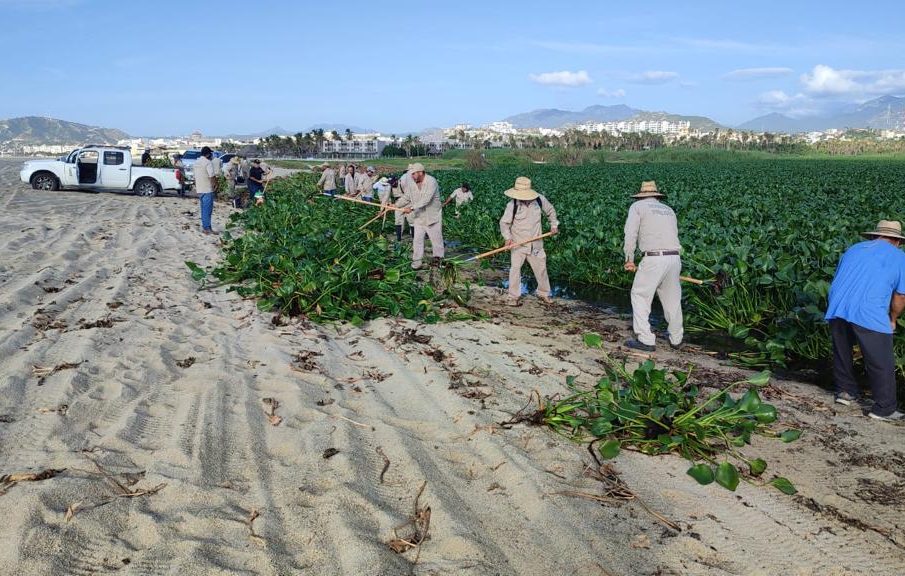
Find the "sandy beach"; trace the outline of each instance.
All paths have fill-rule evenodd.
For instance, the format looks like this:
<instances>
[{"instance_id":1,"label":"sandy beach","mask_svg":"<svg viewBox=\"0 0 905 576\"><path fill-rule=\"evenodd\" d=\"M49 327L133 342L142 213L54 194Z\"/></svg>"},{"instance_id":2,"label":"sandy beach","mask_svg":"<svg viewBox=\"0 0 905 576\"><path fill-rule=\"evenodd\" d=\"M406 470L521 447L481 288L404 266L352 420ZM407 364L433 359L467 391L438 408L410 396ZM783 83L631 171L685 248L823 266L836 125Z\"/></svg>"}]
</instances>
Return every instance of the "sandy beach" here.
<instances>
[{"instance_id":1,"label":"sandy beach","mask_svg":"<svg viewBox=\"0 0 905 576\"><path fill-rule=\"evenodd\" d=\"M834 406L830 393L811 384L776 378L769 390L783 426L803 428L803 438L792 444L756 439L751 452L768 460L768 473L792 478L800 492L795 496L743 482L734 494L715 485L700 486L684 473L689 464L677 456L651 457L625 451L610 463L610 485L586 473L597 468L586 449L540 426L499 426L527 404L533 389L546 396L566 392L566 376L591 385L603 374L602 353L584 346L582 334L600 332L607 353L634 363L643 359L624 350L628 319L578 302L560 302L547 309L531 297L521 308L505 309L496 289L477 288L474 305L492 315L488 321L426 324L387 318L358 327L277 320L222 286L199 290L183 261L212 265L221 257L217 239L200 234L197 200L32 190L17 180L20 163L2 159L0 167L0 476L48 471L43 479L0 483L0 575L135 574L498 575L893 575L905 573L905 429L868 420L855 409ZM695 365L692 377L702 385L733 382L750 374L694 347L684 351L658 350L656 361L680 368ZM412 535L409 519L429 508L429 538L416 548L399 554L388 543ZM231 209L218 203L213 226L222 230ZM616 480L633 498L603 498Z\"/></svg>"}]
</instances>

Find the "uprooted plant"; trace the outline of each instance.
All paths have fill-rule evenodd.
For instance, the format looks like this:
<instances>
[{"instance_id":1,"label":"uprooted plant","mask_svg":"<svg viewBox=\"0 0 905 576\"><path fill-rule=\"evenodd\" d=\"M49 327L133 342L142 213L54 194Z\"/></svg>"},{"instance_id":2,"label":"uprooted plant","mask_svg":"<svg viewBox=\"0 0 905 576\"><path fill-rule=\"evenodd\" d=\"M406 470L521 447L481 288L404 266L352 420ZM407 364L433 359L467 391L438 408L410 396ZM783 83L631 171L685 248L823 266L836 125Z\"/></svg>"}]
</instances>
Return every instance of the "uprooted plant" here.
<instances>
[{"instance_id":1,"label":"uprooted plant","mask_svg":"<svg viewBox=\"0 0 905 576\"><path fill-rule=\"evenodd\" d=\"M457 287L457 270L452 264L444 265L434 283L423 283L412 269L409 255L377 229L360 228L373 214L373 209L324 197L316 192L309 176L301 175L274 184L268 192L269 202L233 216L233 228L224 234L225 260L210 272L191 262L186 262L195 280L204 283L210 274L243 296L256 297L260 308L290 315L304 314L317 321L347 320L355 324L380 316L401 316L435 322L441 319L437 303L449 299L463 305L469 292ZM239 228L245 231L241 236L232 234Z\"/></svg>"},{"instance_id":2,"label":"uprooted plant","mask_svg":"<svg viewBox=\"0 0 905 576\"><path fill-rule=\"evenodd\" d=\"M713 482L734 491L743 475L750 479L761 478L768 465L762 458L747 458L739 449L749 444L754 434L790 442L798 438L802 431L793 429L777 432L769 426L777 420L776 407L762 401L756 388L768 384L770 374L766 371L746 380L733 383L702 398L701 388L689 381L690 372L658 370L650 359L631 372L611 360L606 363L606 375L590 390L580 390L572 376L566 379L572 394L565 398L541 400L535 417L525 417L527 421L540 421L577 442L590 440L589 450L594 454L594 445L603 459L615 458L623 448L651 455L677 453L694 463L686 472L704 486ZM766 483L790 495L797 491L787 478L776 477ZM735 398L731 392L745 384L751 388Z\"/></svg>"}]
</instances>

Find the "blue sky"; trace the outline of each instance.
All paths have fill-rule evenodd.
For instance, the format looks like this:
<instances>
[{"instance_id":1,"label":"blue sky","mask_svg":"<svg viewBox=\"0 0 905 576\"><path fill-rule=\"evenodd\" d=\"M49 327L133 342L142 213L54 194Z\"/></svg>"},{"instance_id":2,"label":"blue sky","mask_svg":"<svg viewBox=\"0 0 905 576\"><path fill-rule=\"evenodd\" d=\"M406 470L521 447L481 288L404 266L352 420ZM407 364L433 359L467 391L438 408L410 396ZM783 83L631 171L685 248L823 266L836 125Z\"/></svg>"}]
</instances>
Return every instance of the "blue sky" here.
<instances>
[{"instance_id":1,"label":"blue sky","mask_svg":"<svg viewBox=\"0 0 905 576\"><path fill-rule=\"evenodd\" d=\"M294 132L325 121L401 133L462 122L480 124L539 108L580 109L593 104L625 104L636 108L710 117L731 126L771 111L802 117L887 94L905 95L905 40L899 2L786 1L574 1L494 0L347 2L68 0L0 0L0 20L5 25L0 41L0 118L39 115L121 129L133 135L178 135L199 129L207 134L250 133L279 126Z\"/></svg>"}]
</instances>

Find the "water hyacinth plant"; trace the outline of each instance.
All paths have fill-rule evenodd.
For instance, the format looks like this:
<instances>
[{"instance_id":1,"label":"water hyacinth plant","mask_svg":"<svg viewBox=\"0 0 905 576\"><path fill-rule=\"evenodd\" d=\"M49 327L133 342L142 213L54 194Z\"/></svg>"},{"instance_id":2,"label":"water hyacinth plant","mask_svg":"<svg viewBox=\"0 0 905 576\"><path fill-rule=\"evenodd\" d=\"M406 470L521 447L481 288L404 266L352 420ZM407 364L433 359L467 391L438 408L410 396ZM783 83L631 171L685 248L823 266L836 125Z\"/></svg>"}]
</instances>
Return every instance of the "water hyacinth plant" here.
<instances>
[{"instance_id":1,"label":"water hyacinth plant","mask_svg":"<svg viewBox=\"0 0 905 576\"><path fill-rule=\"evenodd\" d=\"M657 369L650 359L631 372L611 361L607 362L606 375L590 390L580 390L571 376L566 380L572 394L559 400L543 402L543 422L554 430L578 441L590 441L603 459L615 458L624 448L650 455L677 453L693 463L687 473L701 484L716 483L734 492L743 476L753 479L761 477L767 469L767 462L760 458L749 459L738 450L750 443L754 434L792 442L800 436L800 430L775 431L769 426L777 420L776 407L762 401L756 389L769 382L769 372L763 372L747 380L734 383L704 397L699 387L689 382L690 372ZM794 494L796 490L789 480L778 476L768 483L788 494ZM733 396L732 391L744 385L752 387L741 395Z\"/></svg>"},{"instance_id":2,"label":"water hyacinth plant","mask_svg":"<svg viewBox=\"0 0 905 576\"><path fill-rule=\"evenodd\" d=\"M190 261L186 263L196 280L203 281L209 274L241 295L257 298L259 309L291 315L303 314L317 321L347 320L355 324L380 316L401 316L434 322L440 319L437 303L448 298L463 304L469 291L458 286L455 267L445 267L436 274L436 285L421 281L411 267L410 255L380 232L380 223L358 229L377 213L375 209L326 198L316 191L312 176L301 174L269 185L267 202L232 216L231 230L223 235L225 259L209 273ZM241 235L232 234L237 229L243 230Z\"/></svg>"}]
</instances>

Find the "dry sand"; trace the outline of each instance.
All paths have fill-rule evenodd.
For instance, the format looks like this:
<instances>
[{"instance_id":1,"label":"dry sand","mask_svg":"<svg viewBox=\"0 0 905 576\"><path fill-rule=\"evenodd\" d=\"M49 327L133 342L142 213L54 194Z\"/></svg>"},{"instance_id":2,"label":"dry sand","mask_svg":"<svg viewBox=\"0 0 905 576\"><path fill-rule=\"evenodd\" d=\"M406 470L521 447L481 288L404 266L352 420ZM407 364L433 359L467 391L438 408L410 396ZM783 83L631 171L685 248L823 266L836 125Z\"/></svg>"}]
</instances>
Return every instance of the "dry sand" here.
<instances>
[{"instance_id":1,"label":"dry sand","mask_svg":"<svg viewBox=\"0 0 905 576\"><path fill-rule=\"evenodd\" d=\"M361 327L277 323L222 287L199 291L182 261L211 265L220 257L216 240L200 234L195 200L30 190L17 181L18 164L0 160L0 475L64 468L56 477L8 486L0 501L0 574L469 574L541 575L730 574L900 574L905 572L905 430L867 420L854 409L837 411L827 392L803 383L775 381L783 424L806 430L798 443L757 442L754 452L769 460L768 473L790 477L801 491L796 498L744 482L734 494L714 485L701 488L684 474L688 464L675 456L655 458L624 452L613 463L637 501L597 502L560 494L570 490L602 495L604 485L583 474L591 459L585 449L539 427L498 427L528 401L530 392L563 393L567 374L591 384L601 373L601 352L584 348L581 335L592 329L607 335L606 350L619 357L627 319L570 302L547 310L533 300L514 310L497 308L501 298L490 289L478 290L477 305L493 313L493 320L425 326L402 320L379 320ZM426 481L420 504L431 508L430 538L418 549L398 555L386 545L412 513L415 496ZM700 352L657 351L658 361L697 366L693 377L703 384L745 375ZM277 399L280 423L271 425L264 398ZM222 228L229 209L217 206L214 225Z\"/></svg>"}]
</instances>

